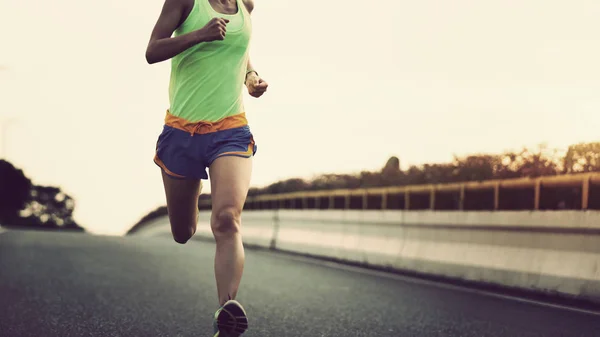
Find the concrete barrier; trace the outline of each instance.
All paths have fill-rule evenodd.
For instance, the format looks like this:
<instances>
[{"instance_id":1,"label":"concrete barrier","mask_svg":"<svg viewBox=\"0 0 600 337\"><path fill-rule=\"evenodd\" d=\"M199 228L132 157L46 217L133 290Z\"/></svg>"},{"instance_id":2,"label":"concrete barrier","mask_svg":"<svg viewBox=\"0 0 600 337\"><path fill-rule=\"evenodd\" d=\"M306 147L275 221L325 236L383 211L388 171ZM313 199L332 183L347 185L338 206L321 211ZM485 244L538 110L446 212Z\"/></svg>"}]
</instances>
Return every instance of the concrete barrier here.
<instances>
[{"instance_id":1,"label":"concrete barrier","mask_svg":"<svg viewBox=\"0 0 600 337\"><path fill-rule=\"evenodd\" d=\"M365 211L334 210L268 210L244 212L242 230L245 243L275 249L400 270L554 294L589 300L600 303L600 211L518 212ZM143 226L138 232L147 235L168 228L168 219L159 218ZM207 221L200 220L197 237L212 239Z\"/></svg>"}]
</instances>

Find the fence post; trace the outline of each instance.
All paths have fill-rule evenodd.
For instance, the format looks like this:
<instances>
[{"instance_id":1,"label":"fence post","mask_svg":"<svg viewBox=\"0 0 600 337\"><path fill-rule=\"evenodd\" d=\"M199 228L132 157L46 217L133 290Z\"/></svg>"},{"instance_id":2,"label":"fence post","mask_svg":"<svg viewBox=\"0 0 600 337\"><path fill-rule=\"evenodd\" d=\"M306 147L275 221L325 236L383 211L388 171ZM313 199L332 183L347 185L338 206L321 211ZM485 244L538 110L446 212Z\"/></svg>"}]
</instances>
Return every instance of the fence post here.
<instances>
[{"instance_id":1,"label":"fence post","mask_svg":"<svg viewBox=\"0 0 600 337\"><path fill-rule=\"evenodd\" d=\"M534 210L539 210L540 204L541 183L541 178L537 178L535 182L534 203Z\"/></svg>"},{"instance_id":2,"label":"fence post","mask_svg":"<svg viewBox=\"0 0 600 337\"><path fill-rule=\"evenodd\" d=\"M587 176L583 178L582 185L582 210L587 210L589 206L589 192L591 179L591 175L587 175Z\"/></svg>"},{"instance_id":3,"label":"fence post","mask_svg":"<svg viewBox=\"0 0 600 337\"><path fill-rule=\"evenodd\" d=\"M277 248L277 241L279 229L280 225L279 226L280 219L279 214L279 210L274 210L273 219L273 231L272 236L269 247L270 250L276 250Z\"/></svg>"},{"instance_id":4,"label":"fence post","mask_svg":"<svg viewBox=\"0 0 600 337\"><path fill-rule=\"evenodd\" d=\"M460 186L459 204L459 210L462 211L464 210L465 198L465 185L463 182Z\"/></svg>"},{"instance_id":5,"label":"fence post","mask_svg":"<svg viewBox=\"0 0 600 337\"><path fill-rule=\"evenodd\" d=\"M497 211L498 209L499 211L500 197L500 182L496 182L494 186L494 207L493 209Z\"/></svg>"}]
</instances>

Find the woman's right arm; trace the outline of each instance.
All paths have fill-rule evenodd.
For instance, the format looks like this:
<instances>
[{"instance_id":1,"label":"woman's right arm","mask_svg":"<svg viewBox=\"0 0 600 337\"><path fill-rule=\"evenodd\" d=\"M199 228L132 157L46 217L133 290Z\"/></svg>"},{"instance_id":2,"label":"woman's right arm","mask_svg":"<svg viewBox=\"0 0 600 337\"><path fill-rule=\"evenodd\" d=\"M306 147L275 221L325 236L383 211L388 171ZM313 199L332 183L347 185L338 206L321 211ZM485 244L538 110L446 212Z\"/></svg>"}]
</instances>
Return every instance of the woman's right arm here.
<instances>
[{"instance_id":1,"label":"woman's right arm","mask_svg":"<svg viewBox=\"0 0 600 337\"><path fill-rule=\"evenodd\" d=\"M146 59L149 64L160 62L167 60L194 46L199 43L223 39L225 35L227 19L212 19L204 28L176 37L172 37L173 33L181 23L186 11L186 7L185 0L165 0L161 13L152 32L151 37L146 52Z\"/></svg>"}]
</instances>

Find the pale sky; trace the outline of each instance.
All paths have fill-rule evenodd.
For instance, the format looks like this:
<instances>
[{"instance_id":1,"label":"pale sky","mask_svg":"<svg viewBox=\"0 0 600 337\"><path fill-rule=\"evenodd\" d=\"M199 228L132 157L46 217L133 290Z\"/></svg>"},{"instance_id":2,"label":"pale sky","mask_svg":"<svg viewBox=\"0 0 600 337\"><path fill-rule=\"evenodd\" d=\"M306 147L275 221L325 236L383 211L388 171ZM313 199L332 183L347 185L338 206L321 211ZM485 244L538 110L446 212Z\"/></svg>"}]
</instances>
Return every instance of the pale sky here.
<instances>
[{"instance_id":1,"label":"pale sky","mask_svg":"<svg viewBox=\"0 0 600 337\"><path fill-rule=\"evenodd\" d=\"M322 173L345 173L379 169L391 155L399 156L403 165L451 160L453 153L497 152L545 142L557 147L583 141L600 140L600 44L597 37L600 30L600 0L439 0L321 1L255 0L254 33L251 50L252 62L270 87L265 97L255 100L246 94L246 109L258 147L252 184L259 187L288 177L310 177ZM7 129L6 157L37 183L58 186L76 199L75 219L93 233L122 234L150 210L165 204L159 169L152 163L154 148L168 103L169 62L149 66L143 58L149 35L162 6L163 0L107 0L101 1L61 0L0 0L0 116L17 119Z\"/></svg>"}]
</instances>

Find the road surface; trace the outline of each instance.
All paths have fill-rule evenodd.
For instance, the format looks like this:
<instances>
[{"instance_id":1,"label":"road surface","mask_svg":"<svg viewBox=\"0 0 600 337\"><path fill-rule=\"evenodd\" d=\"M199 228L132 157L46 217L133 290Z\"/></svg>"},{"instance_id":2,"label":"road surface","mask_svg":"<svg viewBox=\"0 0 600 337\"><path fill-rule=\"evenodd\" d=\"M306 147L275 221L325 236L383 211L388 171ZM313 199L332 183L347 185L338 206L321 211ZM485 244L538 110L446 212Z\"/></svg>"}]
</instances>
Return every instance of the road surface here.
<instances>
[{"instance_id":1,"label":"road surface","mask_svg":"<svg viewBox=\"0 0 600 337\"><path fill-rule=\"evenodd\" d=\"M164 336L211 336L211 317L216 308L215 284L213 278L214 244L196 241L183 245L176 244L167 237L108 237L77 234L8 231L0 234L0 336L12 337L37 336L130 336L141 337ZM410 337L531 337L600 336L600 315L479 294L378 273L358 270L272 252L248 250L246 267L239 299L246 307L250 320L250 330L243 336L252 337L378 336Z\"/></svg>"}]
</instances>

